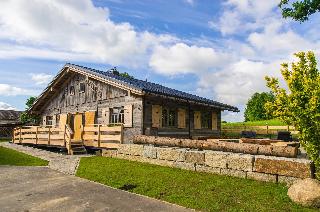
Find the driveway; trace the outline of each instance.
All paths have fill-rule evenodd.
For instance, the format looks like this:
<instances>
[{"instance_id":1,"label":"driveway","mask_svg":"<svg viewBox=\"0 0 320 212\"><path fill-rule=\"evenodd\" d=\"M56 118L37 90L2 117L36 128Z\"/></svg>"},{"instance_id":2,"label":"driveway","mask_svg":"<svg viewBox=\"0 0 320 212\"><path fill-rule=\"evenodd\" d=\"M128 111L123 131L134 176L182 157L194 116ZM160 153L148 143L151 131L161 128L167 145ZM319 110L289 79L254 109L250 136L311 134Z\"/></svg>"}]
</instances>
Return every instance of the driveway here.
<instances>
[{"instance_id":1,"label":"driveway","mask_svg":"<svg viewBox=\"0 0 320 212\"><path fill-rule=\"evenodd\" d=\"M179 206L138 195L115 189L93 182L73 176L64 174L48 168L49 167L27 167L5 166L0 166L0 205L1 211L90 211L190 211L190 210Z\"/></svg>"}]
</instances>

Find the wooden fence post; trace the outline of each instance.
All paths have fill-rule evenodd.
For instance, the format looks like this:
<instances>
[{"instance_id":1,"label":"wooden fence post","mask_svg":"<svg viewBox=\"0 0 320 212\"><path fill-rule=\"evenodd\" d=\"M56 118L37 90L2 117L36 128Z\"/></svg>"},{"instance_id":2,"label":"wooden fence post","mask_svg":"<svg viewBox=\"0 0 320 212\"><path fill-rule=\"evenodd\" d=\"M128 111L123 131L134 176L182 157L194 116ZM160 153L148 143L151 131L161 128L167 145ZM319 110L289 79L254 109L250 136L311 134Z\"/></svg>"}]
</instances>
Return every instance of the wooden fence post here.
<instances>
[{"instance_id":1,"label":"wooden fence post","mask_svg":"<svg viewBox=\"0 0 320 212\"><path fill-rule=\"evenodd\" d=\"M290 126L288 124L287 129L288 133L290 130Z\"/></svg>"},{"instance_id":2,"label":"wooden fence post","mask_svg":"<svg viewBox=\"0 0 320 212\"><path fill-rule=\"evenodd\" d=\"M65 124L64 131L64 145L66 148L66 126Z\"/></svg>"},{"instance_id":3,"label":"wooden fence post","mask_svg":"<svg viewBox=\"0 0 320 212\"><path fill-rule=\"evenodd\" d=\"M19 130L19 141L20 145L22 141L22 132L21 128L23 127L20 127Z\"/></svg>"},{"instance_id":4,"label":"wooden fence post","mask_svg":"<svg viewBox=\"0 0 320 212\"><path fill-rule=\"evenodd\" d=\"M101 125L99 123L98 128L98 147L100 147L101 143L100 138L101 132L101 128L100 130Z\"/></svg>"},{"instance_id":5,"label":"wooden fence post","mask_svg":"<svg viewBox=\"0 0 320 212\"><path fill-rule=\"evenodd\" d=\"M38 125L36 128L36 144L38 144Z\"/></svg>"},{"instance_id":6,"label":"wooden fence post","mask_svg":"<svg viewBox=\"0 0 320 212\"><path fill-rule=\"evenodd\" d=\"M51 133L51 127L49 127L48 130L48 145L50 145L50 141Z\"/></svg>"}]
</instances>

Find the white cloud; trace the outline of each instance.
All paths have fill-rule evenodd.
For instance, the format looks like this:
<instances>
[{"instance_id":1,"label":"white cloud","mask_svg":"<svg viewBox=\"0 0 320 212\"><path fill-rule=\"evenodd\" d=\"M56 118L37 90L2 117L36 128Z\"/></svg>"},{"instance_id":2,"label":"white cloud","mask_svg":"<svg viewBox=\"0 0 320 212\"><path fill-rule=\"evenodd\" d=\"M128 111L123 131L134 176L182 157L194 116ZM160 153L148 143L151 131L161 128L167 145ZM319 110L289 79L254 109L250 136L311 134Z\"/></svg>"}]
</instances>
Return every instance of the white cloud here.
<instances>
[{"instance_id":1,"label":"white cloud","mask_svg":"<svg viewBox=\"0 0 320 212\"><path fill-rule=\"evenodd\" d=\"M0 38L3 40L10 40L14 47L13 49L7 48L7 56L4 52L0 53L0 57L23 57L28 56L23 50L25 49L32 54L38 55L42 58L47 56L53 59L76 60L97 61L117 65L138 66L145 62L145 58L149 50L155 45L170 42L176 38L166 35L156 35L146 31L138 33L130 23L115 23L110 20L109 16L109 12L107 8L95 7L90 0L59 0L53 1L31 0L30 1L18 0L0 1ZM40 56L44 52L44 56Z\"/></svg>"},{"instance_id":2,"label":"white cloud","mask_svg":"<svg viewBox=\"0 0 320 212\"><path fill-rule=\"evenodd\" d=\"M224 35L242 34L248 31L251 31L263 28L264 25L270 22L270 19L274 19L280 15L273 11L277 6L280 2L277 0L259 1L253 0L229 0L224 3L224 9L221 15L218 19L213 20L208 23L210 27L219 31ZM279 22L283 21L280 19L276 19Z\"/></svg>"},{"instance_id":3,"label":"white cloud","mask_svg":"<svg viewBox=\"0 0 320 212\"><path fill-rule=\"evenodd\" d=\"M4 102L0 102L0 110L18 110L16 108L11 105Z\"/></svg>"},{"instance_id":4,"label":"white cloud","mask_svg":"<svg viewBox=\"0 0 320 212\"><path fill-rule=\"evenodd\" d=\"M217 72L209 73L200 78L198 93L211 93L217 100L233 105L244 105L252 94L256 92L267 91L266 83L264 78L266 75L280 77L280 73L279 71L280 65L280 61L275 61L271 63L257 62L244 59L234 63Z\"/></svg>"},{"instance_id":5,"label":"white cloud","mask_svg":"<svg viewBox=\"0 0 320 212\"><path fill-rule=\"evenodd\" d=\"M216 51L212 48L203 47L195 46L189 46L183 43L178 43L169 47L161 46L156 47L151 57L149 64L156 72L166 75L173 75L191 73L202 73L211 69L215 68L220 67L228 63L233 58L230 55Z\"/></svg>"},{"instance_id":6,"label":"white cloud","mask_svg":"<svg viewBox=\"0 0 320 212\"><path fill-rule=\"evenodd\" d=\"M26 89L18 87L12 86L8 84L0 84L0 95L3 96L10 96L27 95L35 95L39 92L37 92L33 90Z\"/></svg>"},{"instance_id":7,"label":"white cloud","mask_svg":"<svg viewBox=\"0 0 320 212\"><path fill-rule=\"evenodd\" d=\"M53 77L52 75L43 73L39 73L37 74L31 73L30 76L31 74L31 79L38 85L45 85L49 83Z\"/></svg>"}]
</instances>

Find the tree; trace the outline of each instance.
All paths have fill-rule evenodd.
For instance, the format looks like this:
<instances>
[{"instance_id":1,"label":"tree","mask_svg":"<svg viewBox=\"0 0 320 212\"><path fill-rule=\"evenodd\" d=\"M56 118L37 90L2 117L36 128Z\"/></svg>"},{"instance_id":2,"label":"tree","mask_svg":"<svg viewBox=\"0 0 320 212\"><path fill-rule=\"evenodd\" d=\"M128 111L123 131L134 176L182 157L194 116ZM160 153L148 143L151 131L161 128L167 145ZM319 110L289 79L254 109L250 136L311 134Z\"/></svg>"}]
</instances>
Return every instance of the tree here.
<instances>
[{"instance_id":1,"label":"tree","mask_svg":"<svg viewBox=\"0 0 320 212\"><path fill-rule=\"evenodd\" d=\"M320 10L320 0L308 0L296 1L291 4L290 5L290 0L281 0L279 6L281 8L282 12L282 16L285 18L291 17L293 19L297 21L303 22L309 19L307 18L314 13L319 12Z\"/></svg>"},{"instance_id":2,"label":"tree","mask_svg":"<svg viewBox=\"0 0 320 212\"><path fill-rule=\"evenodd\" d=\"M317 68L317 64L314 53L309 51L308 53L302 52L296 53L295 56L300 60L297 62L293 62L290 68L288 63L282 64L281 72L289 90L280 87L278 79L271 77L266 77L267 85L275 95L275 101L266 103L267 110L277 117L285 122L289 125L294 125L298 131L299 129L299 140L301 144L306 151L310 159L314 162L317 172L316 176L320 179L320 73Z\"/></svg>"},{"instance_id":3,"label":"tree","mask_svg":"<svg viewBox=\"0 0 320 212\"><path fill-rule=\"evenodd\" d=\"M134 79L134 77L130 75L126 72L120 73L116 68L115 66L114 68L110 69L112 70L112 74L119 76L126 77L124 78Z\"/></svg>"},{"instance_id":4,"label":"tree","mask_svg":"<svg viewBox=\"0 0 320 212\"><path fill-rule=\"evenodd\" d=\"M271 103L274 99L274 95L271 93L263 92L261 93L256 93L248 100L244 114L245 118L245 121L250 121L267 120L272 118L272 117L269 113L268 115L264 105L266 104L264 103L271 101Z\"/></svg>"},{"instance_id":5,"label":"tree","mask_svg":"<svg viewBox=\"0 0 320 212\"><path fill-rule=\"evenodd\" d=\"M26 104L26 108L24 112L20 114L20 118L21 122L25 124L27 123L32 124L36 124L38 123L40 119L39 116L33 114L29 114L28 111L32 106L36 99L36 97L31 97L27 99Z\"/></svg>"}]
</instances>

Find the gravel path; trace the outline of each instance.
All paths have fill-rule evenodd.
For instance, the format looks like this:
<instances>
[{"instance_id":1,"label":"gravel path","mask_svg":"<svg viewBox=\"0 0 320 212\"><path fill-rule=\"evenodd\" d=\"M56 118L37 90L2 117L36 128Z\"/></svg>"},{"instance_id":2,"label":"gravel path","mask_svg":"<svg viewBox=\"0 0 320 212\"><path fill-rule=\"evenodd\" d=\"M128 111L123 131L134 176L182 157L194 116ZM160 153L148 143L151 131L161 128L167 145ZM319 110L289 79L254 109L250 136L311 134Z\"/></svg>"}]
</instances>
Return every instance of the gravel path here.
<instances>
[{"instance_id":1,"label":"gravel path","mask_svg":"<svg viewBox=\"0 0 320 212\"><path fill-rule=\"evenodd\" d=\"M93 155L66 155L59 153L52 152L41 149L11 143L7 142L0 142L0 146L1 146L19 151L45 160L49 161L49 163L48 167L54 170L71 175L75 175L76 171L78 167L79 163L81 157L89 157Z\"/></svg>"}]
</instances>

